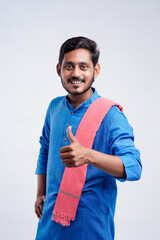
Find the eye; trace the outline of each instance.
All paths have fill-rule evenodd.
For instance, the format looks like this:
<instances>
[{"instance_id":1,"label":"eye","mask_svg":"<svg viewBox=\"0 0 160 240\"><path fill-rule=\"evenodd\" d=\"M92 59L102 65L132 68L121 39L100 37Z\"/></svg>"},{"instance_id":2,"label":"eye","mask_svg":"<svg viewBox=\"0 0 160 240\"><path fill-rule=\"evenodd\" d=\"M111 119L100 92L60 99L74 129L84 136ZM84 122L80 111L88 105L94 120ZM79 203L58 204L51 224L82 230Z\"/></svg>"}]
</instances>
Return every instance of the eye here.
<instances>
[{"instance_id":1,"label":"eye","mask_svg":"<svg viewBox=\"0 0 160 240\"><path fill-rule=\"evenodd\" d=\"M68 64L64 66L64 69L69 70L73 69L73 66L70 64Z\"/></svg>"},{"instance_id":2,"label":"eye","mask_svg":"<svg viewBox=\"0 0 160 240\"><path fill-rule=\"evenodd\" d=\"M85 70L89 67L86 65L81 65L81 69L84 70Z\"/></svg>"}]
</instances>

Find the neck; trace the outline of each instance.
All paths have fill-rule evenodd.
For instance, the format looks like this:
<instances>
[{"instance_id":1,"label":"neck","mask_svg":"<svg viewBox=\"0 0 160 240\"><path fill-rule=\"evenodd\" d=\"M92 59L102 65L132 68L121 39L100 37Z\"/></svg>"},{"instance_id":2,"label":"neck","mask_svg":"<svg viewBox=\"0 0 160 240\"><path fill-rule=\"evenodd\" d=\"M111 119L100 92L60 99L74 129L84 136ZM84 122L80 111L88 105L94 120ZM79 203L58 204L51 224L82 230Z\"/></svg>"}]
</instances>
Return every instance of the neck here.
<instances>
[{"instance_id":1,"label":"neck","mask_svg":"<svg viewBox=\"0 0 160 240\"><path fill-rule=\"evenodd\" d=\"M82 94L78 95L73 95L69 93L68 95L68 99L69 101L72 105L74 109L75 109L84 102L92 96L93 92L91 88L88 90L88 91Z\"/></svg>"}]
</instances>

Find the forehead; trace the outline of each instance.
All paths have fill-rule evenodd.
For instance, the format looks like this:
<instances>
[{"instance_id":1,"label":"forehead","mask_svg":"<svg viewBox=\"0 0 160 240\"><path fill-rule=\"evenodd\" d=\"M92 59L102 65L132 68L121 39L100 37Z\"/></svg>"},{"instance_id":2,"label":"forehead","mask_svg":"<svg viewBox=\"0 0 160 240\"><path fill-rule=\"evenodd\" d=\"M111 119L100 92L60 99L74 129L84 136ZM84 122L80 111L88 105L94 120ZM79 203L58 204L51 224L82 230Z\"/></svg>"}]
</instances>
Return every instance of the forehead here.
<instances>
[{"instance_id":1,"label":"forehead","mask_svg":"<svg viewBox=\"0 0 160 240\"><path fill-rule=\"evenodd\" d=\"M69 62L77 63L81 62L92 63L91 59L91 55L89 50L81 48L79 49L77 49L69 52L64 55L64 58L62 63Z\"/></svg>"}]
</instances>

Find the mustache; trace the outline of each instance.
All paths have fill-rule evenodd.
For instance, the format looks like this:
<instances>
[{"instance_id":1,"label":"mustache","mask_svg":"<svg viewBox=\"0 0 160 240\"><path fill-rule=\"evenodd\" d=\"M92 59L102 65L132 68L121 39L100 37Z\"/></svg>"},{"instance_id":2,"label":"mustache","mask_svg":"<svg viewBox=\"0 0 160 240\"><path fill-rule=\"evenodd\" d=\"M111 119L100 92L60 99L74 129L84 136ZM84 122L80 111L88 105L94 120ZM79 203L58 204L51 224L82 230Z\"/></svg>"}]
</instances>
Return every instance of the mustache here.
<instances>
[{"instance_id":1,"label":"mustache","mask_svg":"<svg viewBox=\"0 0 160 240\"><path fill-rule=\"evenodd\" d=\"M72 77L68 79L68 81L72 81L72 80L76 81L80 81L85 82L85 79L80 78L76 77Z\"/></svg>"}]
</instances>

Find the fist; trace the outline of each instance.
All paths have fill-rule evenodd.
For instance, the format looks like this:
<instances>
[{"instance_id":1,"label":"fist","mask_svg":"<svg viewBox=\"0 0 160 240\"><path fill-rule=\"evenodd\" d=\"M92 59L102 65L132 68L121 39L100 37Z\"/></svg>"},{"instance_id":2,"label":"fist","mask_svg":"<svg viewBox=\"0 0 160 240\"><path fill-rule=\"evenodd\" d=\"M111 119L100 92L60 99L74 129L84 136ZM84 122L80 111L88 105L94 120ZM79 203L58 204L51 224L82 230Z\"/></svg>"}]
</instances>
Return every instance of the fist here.
<instances>
[{"instance_id":1,"label":"fist","mask_svg":"<svg viewBox=\"0 0 160 240\"><path fill-rule=\"evenodd\" d=\"M67 135L70 141L70 145L62 147L60 150L60 158L62 159L62 163L64 163L66 167L78 167L82 165L87 163L86 160L86 153L87 149L82 146L78 141L73 134L71 130L71 126L70 125L67 129Z\"/></svg>"}]
</instances>

